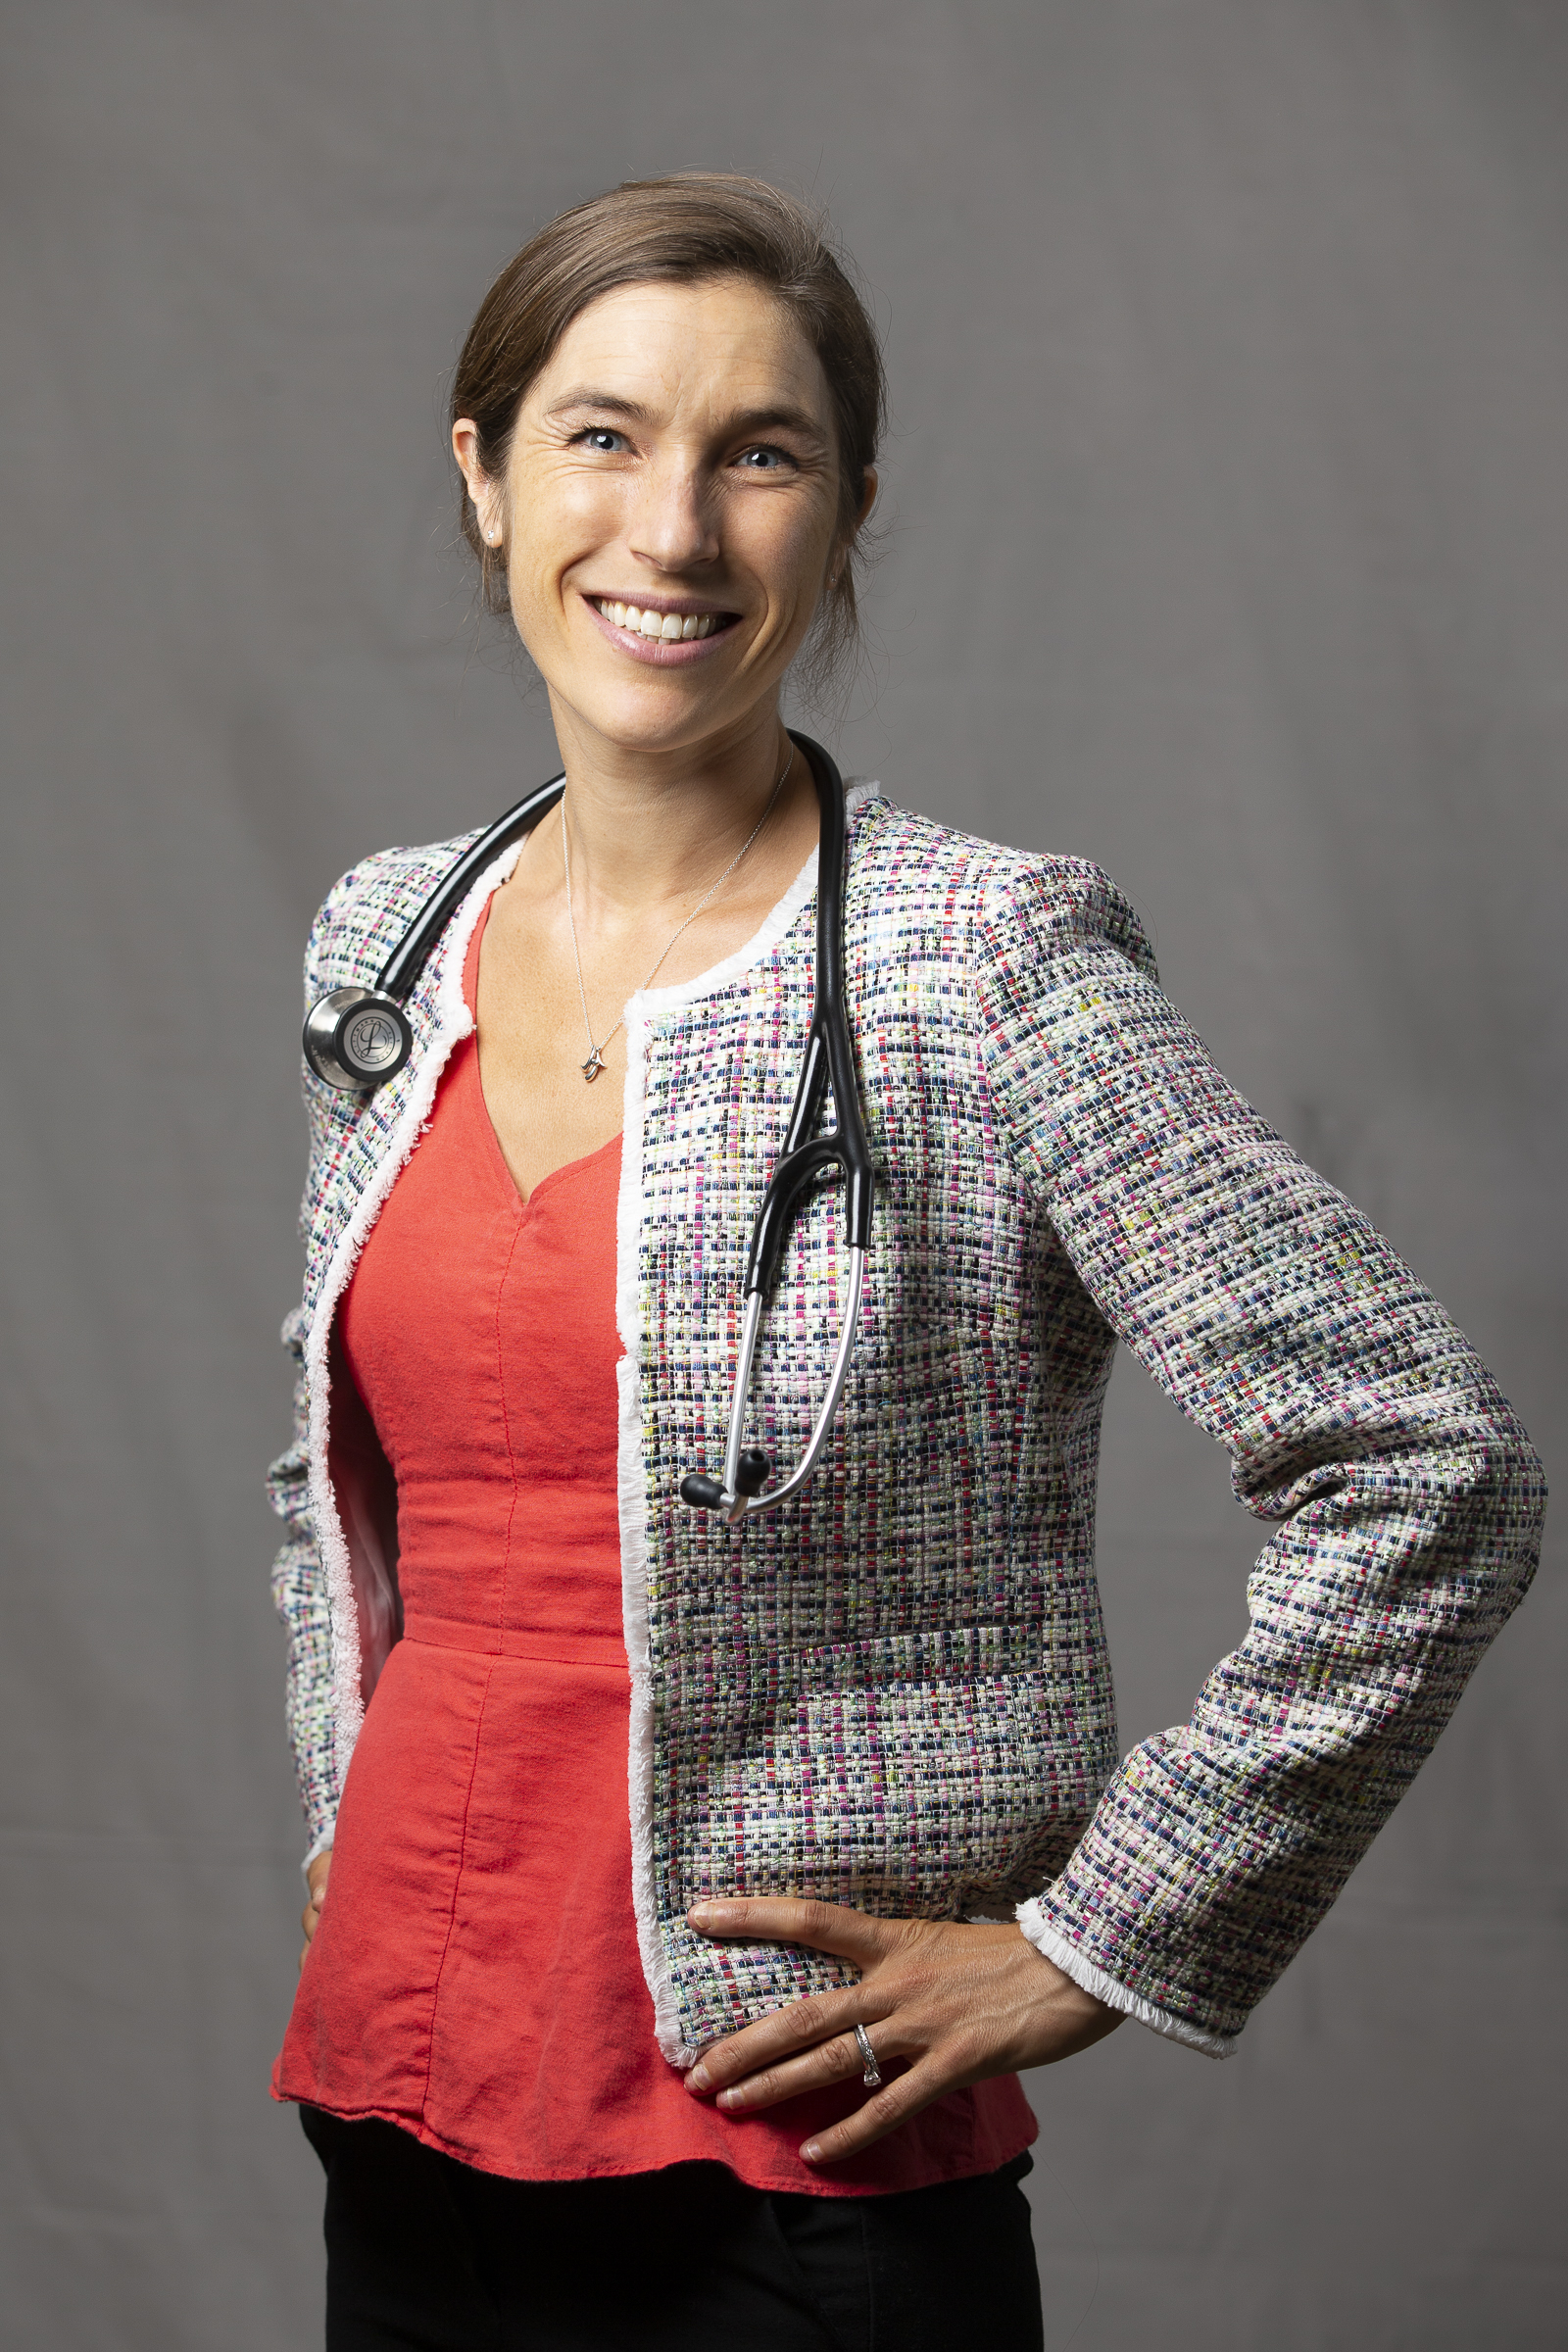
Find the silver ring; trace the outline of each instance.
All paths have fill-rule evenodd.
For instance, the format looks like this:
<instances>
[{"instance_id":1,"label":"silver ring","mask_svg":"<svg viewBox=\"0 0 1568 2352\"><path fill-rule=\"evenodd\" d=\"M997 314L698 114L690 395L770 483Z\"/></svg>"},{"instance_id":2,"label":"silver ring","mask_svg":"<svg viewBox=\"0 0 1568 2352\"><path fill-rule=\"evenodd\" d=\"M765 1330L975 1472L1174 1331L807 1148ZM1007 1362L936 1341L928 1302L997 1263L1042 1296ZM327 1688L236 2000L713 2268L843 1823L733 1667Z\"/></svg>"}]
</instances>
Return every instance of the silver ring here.
<instances>
[{"instance_id":1,"label":"silver ring","mask_svg":"<svg viewBox=\"0 0 1568 2352\"><path fill-rule=\"evenodd\" d=\"M867 2087L880 2087L883 2080L873 2047L863 2026L858 2023L853 2028L854 2034L863 2065L862 2081Z\"/></svg>"}]
</instances>

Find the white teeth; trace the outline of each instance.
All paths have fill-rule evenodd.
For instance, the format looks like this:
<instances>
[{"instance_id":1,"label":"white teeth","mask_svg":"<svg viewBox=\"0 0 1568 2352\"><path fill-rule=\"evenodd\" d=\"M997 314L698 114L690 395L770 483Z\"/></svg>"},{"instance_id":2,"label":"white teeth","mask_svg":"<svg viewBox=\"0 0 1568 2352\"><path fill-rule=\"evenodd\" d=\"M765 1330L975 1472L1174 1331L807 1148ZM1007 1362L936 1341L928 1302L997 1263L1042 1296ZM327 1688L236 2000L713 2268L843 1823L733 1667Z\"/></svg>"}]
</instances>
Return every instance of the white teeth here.
<instances>
[{"instance_id":1,"label":"white teeth","mask_svg":"<svg viewBox=\"0 0 1568 2352\"><path fill-rule=\"evenodd\" d=\"M598 599L598 608L604 616L629 632L669 643L705 639L718 626L720 616L712 613L695 615L663 614L613 600Z\"/></svg>"}]
</instances>

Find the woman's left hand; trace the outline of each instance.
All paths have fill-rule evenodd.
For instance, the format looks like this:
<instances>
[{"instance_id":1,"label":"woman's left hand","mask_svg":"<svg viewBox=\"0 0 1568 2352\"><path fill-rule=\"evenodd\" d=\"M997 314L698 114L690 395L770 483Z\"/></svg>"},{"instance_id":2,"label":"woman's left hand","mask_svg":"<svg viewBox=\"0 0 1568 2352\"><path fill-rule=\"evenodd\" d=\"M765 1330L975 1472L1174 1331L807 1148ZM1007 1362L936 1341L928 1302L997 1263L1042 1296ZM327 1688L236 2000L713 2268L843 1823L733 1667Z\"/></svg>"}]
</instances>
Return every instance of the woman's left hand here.
<instances>
[{"instance_id":1,"label":"woman's left hand","mask_svg":"<svg viewBox=\"0 0 1568 2352\"><path fill-rule=\"evenodd\" d=\"M863 2150L944 2094L1000 2074L1054 2062L1098 2042L1122 2022L1122 2014L1084 1990L1034 1948L1015 1925L879 1919L843 1906L794 1899L741 1899L699 1902L686 1915L693 1929L713 1938L794 1942L847 1959L861 1970L858 1984L808 1996L709 2047L685 2078L686 2088L699 2095L716 2092L718 2107L734 2114L761 2109L820 2087L861 2078L864 2064L853 2028L865 2027L879 2065L907 2060L854 2115L806 2143L799 2152L808 2164L836 2162Z\"/></svg>"}]
</instances>

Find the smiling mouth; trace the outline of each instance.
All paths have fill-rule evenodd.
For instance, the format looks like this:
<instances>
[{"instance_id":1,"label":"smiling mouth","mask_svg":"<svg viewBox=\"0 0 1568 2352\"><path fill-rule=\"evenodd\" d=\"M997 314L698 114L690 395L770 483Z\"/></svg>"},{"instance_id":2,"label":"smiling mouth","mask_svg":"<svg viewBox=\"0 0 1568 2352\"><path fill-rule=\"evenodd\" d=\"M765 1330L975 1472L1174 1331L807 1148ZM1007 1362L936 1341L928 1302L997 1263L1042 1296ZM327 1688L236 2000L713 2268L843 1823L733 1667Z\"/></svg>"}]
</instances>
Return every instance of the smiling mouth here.
<instances>
[{"instance_id":1,"label":"smiling mouth","mask_svg":"<svg viewBox=\"0 0 1568 2352\"><path fill-rule=\"evenodd\" d=\"M739 615L725 612L682 613L656 610L606 598L592 598L595 608L608 621L634 634L670 644L706 638L734 625Z\"/></svg>"}]
</instances>

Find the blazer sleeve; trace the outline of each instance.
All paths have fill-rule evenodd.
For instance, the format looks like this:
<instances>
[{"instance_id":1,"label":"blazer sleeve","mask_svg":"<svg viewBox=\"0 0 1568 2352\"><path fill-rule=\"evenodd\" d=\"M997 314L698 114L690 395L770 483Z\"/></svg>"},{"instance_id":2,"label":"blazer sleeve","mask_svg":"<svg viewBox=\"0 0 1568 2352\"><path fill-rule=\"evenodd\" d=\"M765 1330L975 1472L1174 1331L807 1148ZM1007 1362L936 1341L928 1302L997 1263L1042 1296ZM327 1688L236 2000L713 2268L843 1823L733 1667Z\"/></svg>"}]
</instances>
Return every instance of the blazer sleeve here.
<instances>
[{"instance_id":1,"label":"blazer sleeve","mask_svg":"<svg viewBox=\"0 0 1568 2352\"><path fill-rule=\"evenodd\" d=\"M1099 869L1063 860L1015 873L989 895L976 972L980 1048L1001 1136L1102 1314L1170 1396L1228 1449L1237 1499L1273 1529L1249 1582L1250 1633L1203 1683L1189 1720L1127 1754L1061 1875L1018 1913L1031 1941L1084 1985L1175 2037L1223 2056L1254 2006L1320 1920L1434 1744L1479 1656L1526 1590L1538 1556L1545 1485L1521 1423L1463 1336L1369 1222L1298 1157L1222 1077L1159 986L1136 917Z\"/></svg>"},{"instance_id":2,"label":"blazer sleeve","mask_svg":"<svg viewBox=\"0 0 1568 2352\"><path fill-rule=\"evenodd\" d=\"M271 1594L286 1635L285 1719L309 1838L306 1865L332 1842L338 1794L334 1754L330 1615L324 1573L312 1522L308 1491L308 1403L305 1375L305 1316L296 1308L284 1323L282 1337L294 1366L294 1435L289 1448L269 1468L268 1498L289 1532L273 1562Z\"/></svg>"},{"instance_id":3,"label":"blazer sleeve","mask_svg":"<svg viewBox=\"0 0 1568 2352\"><path fill-rule=\"evenodd\" d=\"M302 1306L289 1314L280 1335L293 1362L293 1429L290 1446L269 1467L268 1498L288 1532L273 1564L271 1589L287 1643L285 1719L309 1838L306 1863L331 1844L338 1799L329 1602L324 1570L313 1524L309 1494L309 1397L305 1364L307 1318ZM350 1099L334 1095L305 1068L302 1082L309 1123L308 1172L301 1213L302 1236L307 1235L312 1208L320 1189L321 1171L340 1135ZM336 981L328 969L333 924L357 878L353 869L332 890L313 925L304 958L305 1006Z\"/></svg>"}]
</instances>

